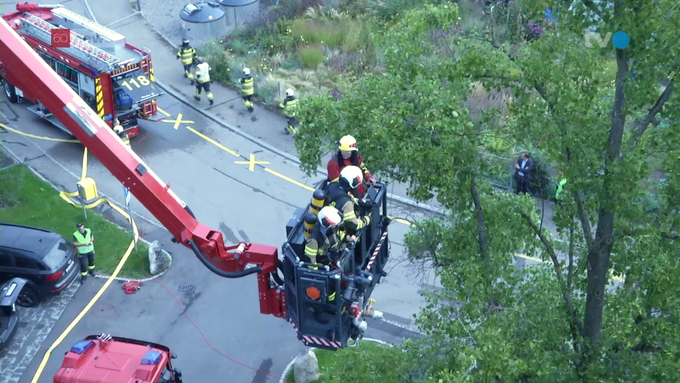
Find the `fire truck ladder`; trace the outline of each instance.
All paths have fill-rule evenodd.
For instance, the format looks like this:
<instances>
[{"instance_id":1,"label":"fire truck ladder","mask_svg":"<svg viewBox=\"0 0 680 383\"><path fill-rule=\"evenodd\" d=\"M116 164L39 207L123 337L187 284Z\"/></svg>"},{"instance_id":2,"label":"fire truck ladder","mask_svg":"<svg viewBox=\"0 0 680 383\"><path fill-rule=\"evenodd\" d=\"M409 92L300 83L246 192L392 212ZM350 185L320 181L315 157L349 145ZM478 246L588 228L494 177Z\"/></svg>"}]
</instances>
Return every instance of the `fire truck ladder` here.
<instances>
[{"instance_id":1,"label":"fire truck ladder","mask_svg":"<svg viewBox=\"0 0 680 383\"><path fill-rule=\"evenodd\" d=\"M103 72L109 72L115 69L120 60L116 57L90 44L79 37L75 33L71 33L71 48L57 48L65 53L91 66L97 70ZM22 32L38 39L49 46L51 43L51 30L56 27L40 18L28 13L24 13L20 28Z\"/></svg>"}]
</instances>

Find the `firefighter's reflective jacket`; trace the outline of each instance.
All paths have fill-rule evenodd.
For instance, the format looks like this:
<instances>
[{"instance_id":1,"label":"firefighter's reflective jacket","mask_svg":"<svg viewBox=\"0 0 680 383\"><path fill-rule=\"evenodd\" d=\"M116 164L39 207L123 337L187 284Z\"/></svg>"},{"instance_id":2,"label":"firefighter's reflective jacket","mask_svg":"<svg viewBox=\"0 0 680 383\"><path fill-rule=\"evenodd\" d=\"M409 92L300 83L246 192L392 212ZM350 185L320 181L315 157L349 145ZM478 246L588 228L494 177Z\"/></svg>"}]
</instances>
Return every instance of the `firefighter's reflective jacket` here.
<instances>
[{"instance_id":1,"label":"firefighter's reflective jacket","mask_svg":"<svg viewBox=\"0 0 680 383\"><path fill-rule=\"evenodd\" d=\"M245 75L239 80L242 85L243 94L247 96L248 95L253 95L254 93L253 80L252 74L247 74L249 75Z\"/></svg>"},{"instance_id":2,"label":"firefighter's reflective jacket","mask_svg":"<svg viewBox=\"0 0 680 383\"><path fill-rule=\"evenodd\" d=\"M339 254L342 249L346 234L343 230L336 227L326 229L319 224L316 224L311 233L309 238L306 243L305 248L305 255L310 258L310 263L328 265L335 261L333 254L337 253Z\"/></svg>"},{"instance_id":3,"label":"firefighter's reflective jacket","mask_svg":"<svg viewBox=\"0 0 680 383\"><path fill-rule=\"evenodd\" d=\"M297 105L297 101L294 96L287 96L284 100L280 105L284 110L284 114L288 117L295 117Z\"/></svg>"},{"instance_id":4,"label":"firefighter's reflective jacket","mask_svg":"<svg viewBox=\"0 0 680 383\"><path fill-rule=\"evenodd\" d=\"M183 65L191 65L196 57L197 56L196 52L194 48L188 45L187 46L183 46L177 53L177 57L181 59Z\"/></svg>"},{"instance_id":5,"label":"firefighter's reflective jacket","mask_svg":"<svg viewBox=\"0 0 680 383\"><path fill-rule=\"evenodd\" d=\"M343 188L340 182L334 182L329 184L328 191L328 196L330 200L330 205L335 207L342 212L344 229L348 235L353 235L357 232L370 224L370 216L357 217L356 212L358 205L354 198Z\"/></svg>"}]
</instances>

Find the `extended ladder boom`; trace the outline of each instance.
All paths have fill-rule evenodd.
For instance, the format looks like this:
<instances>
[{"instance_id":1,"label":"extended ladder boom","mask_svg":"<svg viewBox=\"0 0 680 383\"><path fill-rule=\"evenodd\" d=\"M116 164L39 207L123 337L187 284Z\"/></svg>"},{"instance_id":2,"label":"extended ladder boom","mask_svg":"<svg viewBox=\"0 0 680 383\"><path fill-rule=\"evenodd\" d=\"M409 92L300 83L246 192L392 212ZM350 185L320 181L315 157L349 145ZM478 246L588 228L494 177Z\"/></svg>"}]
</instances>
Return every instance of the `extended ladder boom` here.
<instances>
[{"instance_id":1,"label":"extended ladder boom","mask_svg":"<svg viewBox=\"0 0 680 383\"><path fill-rule=\"evenodd\" d=\"M130 189L133 194L174 236L174 240L192 249L201 262L213 272L226 278L235 278L257 273L261 313L285 318L284 293L272 280L277 271L278 253L277 247L242 243L226 247L221 232L213 230L197 221L191 212L160 178L133 152L123 142L37 54L3 19L0 23L0 75L4 79L11 73L15 86L21 89L30 89L38 95L39 100L121 183ZM256 266L245 269L248 264Z\"/></svg>"}]
</instances>

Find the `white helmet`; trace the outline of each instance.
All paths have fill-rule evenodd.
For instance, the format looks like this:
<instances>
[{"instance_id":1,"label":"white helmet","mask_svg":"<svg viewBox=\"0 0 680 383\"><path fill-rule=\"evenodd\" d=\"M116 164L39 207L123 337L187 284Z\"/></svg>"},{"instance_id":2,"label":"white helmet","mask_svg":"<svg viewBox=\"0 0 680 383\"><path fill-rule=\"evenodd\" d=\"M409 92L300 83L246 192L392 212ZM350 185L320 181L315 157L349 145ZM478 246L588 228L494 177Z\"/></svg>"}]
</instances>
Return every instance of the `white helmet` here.
<instances>
[{"instance_id":1,"label":"white helmet","mask_svg":"<svg viewBox=\"0 0 680 383\"><path fill-rule=\"evenodd\" d=\"M119 125L115 125L113 131L114 129L114 132L119 134L124 132L123 127Z\"/></svg>"},{"instance_id":2,"label":"white helmet","mask_svg":"<svg viewBox=\"0 0 680 383\"><path fill-rule=\"evenodd\" d=\"M344 183L352 189L353 189L360 185L363 181L363 171L359 167L355 166L348 166L343 168L340 174L340 181Z\"/></svg>"},{"instance_id":3,"label":"white helmet","mask_svg":"<svg viewBox=\"0 0 680 383\"><path fill-rule=\"evenodd\" d=\"M336 207L326 206L319 211L318 216L318 221L323 227L328 228L334 227L338 225L342 222L342 216L339 211Z\"/></svg>"},{"instance_id":4,"label":"white helmet","mask_svg":"<svg viewBox=\"0 0 680 383\"><path fill-rule=\"evenodd\" d=\"M288 97L293 96L294 94L293 90L289 88L285 91L285 95Z\"/></svg>"},{"instance_id":5,"label":"white helmet","mask_svg":"<svg viewBox=\"0 0 680 383\"><path fill-rule=\"evenodd\" d=\"M250 73L250 69L248 68L244 68L243 70L243 74L245 75L249 75Z\"/></svg>"}]
</instances>

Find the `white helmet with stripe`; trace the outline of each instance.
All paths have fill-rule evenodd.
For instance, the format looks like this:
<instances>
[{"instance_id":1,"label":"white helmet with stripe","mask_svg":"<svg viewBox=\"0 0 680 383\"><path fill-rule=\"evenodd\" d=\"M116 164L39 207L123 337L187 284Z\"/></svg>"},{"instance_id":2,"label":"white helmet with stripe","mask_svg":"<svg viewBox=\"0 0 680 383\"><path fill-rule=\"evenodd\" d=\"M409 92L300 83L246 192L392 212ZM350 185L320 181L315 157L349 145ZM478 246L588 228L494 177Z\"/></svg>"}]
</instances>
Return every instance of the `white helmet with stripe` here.
<instances>
[{"instance_id":1,"label":"white helmet with stripe","mask_svg":"<svg viewBox=\"0 0 680 383\"><path fill-rule=\"evenodd\" d=\"M326 206L321 209L318 214L318 220L321 225L326 228L330 228L339 225L342 221L342 216L339 210L334 207L330 206Z\"/></svg>"},{"instance_id":2,"label":"white helmet with stripe","mask_svg":"<svg viewBox=\"0 0 680 383\"><path fill-rule=\"evenodd\" d=\"M359 167L355 166L347 166L342 169L340 176L340 181L343 182L352 189L358 187L363 181L363 171Z\"/></svg>"}]
</instances>

